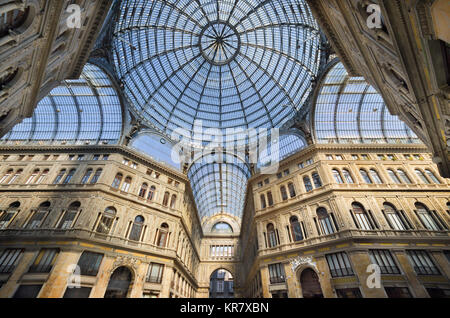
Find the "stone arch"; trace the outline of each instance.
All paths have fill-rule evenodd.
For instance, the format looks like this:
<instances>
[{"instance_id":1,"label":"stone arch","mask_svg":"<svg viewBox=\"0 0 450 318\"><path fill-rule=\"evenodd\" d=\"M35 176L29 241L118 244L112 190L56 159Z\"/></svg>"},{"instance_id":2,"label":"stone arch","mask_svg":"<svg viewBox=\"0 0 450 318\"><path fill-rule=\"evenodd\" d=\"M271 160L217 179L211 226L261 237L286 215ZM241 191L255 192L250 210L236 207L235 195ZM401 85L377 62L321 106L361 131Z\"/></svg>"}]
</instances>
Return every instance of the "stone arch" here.
<instances>
[{"instance_id":1,"label":"stone arch","mask_svg":"<svg viewBox=\"0 0 450 318\"><path fill-rule=\"evenodd\" d=\"M235 277L233 273L232 269L228 268L230 266L219 266L214 270L212 271L209 277L209 298L234 298L234 283Z\"/></svg>"},{"instance_id":2,"label":"stone arch","mask_svg":"<svg viewBox=\"0 0 450 318\"><path fill-rule=\"evenodd\" d=\"M128 298L133 288L136 276L135 271L133 267L125 264L116 264L110 272L110 274L107 287L105 291L104 298Z\"/></svg>"},{"instance_id":3,"label":"stone arch","mask_svg":"<svg viewBox=\"0 0 450 318\"><path fill-rule=\"evenodd\" d=\"M300 292L302 298L324 298L323 291L322 287L323 285L323 281L319 272L315 265L307 264L303 264L296 269L296 278L300 285Z\"/></svg>"}]
</instances>

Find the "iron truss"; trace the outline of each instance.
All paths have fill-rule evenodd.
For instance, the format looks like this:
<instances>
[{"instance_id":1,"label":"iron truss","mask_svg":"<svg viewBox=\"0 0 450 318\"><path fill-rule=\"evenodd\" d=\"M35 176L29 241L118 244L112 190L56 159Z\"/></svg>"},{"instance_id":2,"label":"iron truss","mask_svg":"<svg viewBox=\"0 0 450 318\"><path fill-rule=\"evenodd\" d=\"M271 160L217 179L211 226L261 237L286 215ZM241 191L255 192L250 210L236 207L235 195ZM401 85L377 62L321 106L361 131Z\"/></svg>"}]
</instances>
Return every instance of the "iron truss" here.
<instances>
[{"instance_id":1,"label":"iron truss","mask_svg":"<svg viewBox=\"0 0 450 318\"><path fill-rule=\"evenodd\" d=\"M117 143L121 137L122 129L122 107L118 96L108 75L94 64L86 64L79 80L64 80L62 84L51 91L49 95L40 101L31 118L25 119L2 138L1 143L6 144L27 144L34 143L57 144L82 144Z\"/></svg>"},{"instance_id":2,"label":"iron truss","mask_svg":"<svg viewBox=\"0 0 450 318\"><path fill-rule=\"evenodd\" d=\"M322 81L313 111L313 121L315 138L318 143L421 143L418 138L407 125L396 116L390 114L380 94L361 77L350 77L341 62L331 67Z\"/></svg>"}]
</instances>

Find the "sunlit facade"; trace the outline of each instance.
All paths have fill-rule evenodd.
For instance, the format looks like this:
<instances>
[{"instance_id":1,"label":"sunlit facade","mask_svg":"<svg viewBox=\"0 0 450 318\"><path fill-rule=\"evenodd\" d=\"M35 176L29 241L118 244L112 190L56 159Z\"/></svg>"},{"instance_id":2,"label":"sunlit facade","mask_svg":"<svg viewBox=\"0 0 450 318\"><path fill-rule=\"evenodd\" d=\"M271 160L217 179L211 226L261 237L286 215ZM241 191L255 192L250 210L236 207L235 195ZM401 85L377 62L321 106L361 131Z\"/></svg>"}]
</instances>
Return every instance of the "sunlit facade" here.
<instances>
[{"instance_id":1,"label":"sunlit facade","mask_svg":"<svg viewBox=\"0 0 450 318\"><path fill-rule=\"evenodd\" d=\"M359 77L336 52L307 0L241 1L180 1L118 0L114 2L79 77L62 80L39 100L32 116L12 127L0 138L0 297L27 298L325 298L450 297L450 181L441 175L440 167L419 135L390 110L383 93L363 77ZM375 288L367 285L370 265L380 269L380 285ZM0 77L6 84L10 77Z\"/></svg>"}]
</instances>

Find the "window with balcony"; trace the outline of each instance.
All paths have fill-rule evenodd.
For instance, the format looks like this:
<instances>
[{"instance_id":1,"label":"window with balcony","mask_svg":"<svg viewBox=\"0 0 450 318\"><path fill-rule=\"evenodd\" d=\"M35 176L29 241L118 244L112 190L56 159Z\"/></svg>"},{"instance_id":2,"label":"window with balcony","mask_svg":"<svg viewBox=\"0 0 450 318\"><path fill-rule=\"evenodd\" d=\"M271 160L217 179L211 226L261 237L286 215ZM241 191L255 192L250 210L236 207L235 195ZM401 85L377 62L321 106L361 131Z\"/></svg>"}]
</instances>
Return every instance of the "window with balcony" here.
<instances>
[{"instance_id":1,"label":"window with balcony","mask_svg":"<svg viewBox=\"0 0 450 318\"><path fill-rule=\"evenodd\" d=\"M130 188L132 180L132 178L128 176L127 176L122 184L121 189L122 192L128 192Z\"/></svg>"},{"instance_id":2,"label":"window with balcony","mask_svg":"<svg viewBox=\"0 0 450 318\"><path fill-rule=\"evenodd\" d=\"M282 263L278 263L276 264L272 264L268 266L269 272L270 282L271 284L275 284L284 283L285 281L285 274L284 267Z\"/></svg>"},{"instance_id":3,"label":"window with balcony","mask_svg":"<svg viewBox=\"0 0 450 318\"><path fill-rule=\"evenodd\" d=\"M73 202L68 208L67 210L63 212L63 216L61 219L57 228L60 229L67 229L71 228L75 219L78 214L80 209L81 203L77 201L78 202Z\"/></svg>"},{"instance_id":4,"label":"window with balcony","mask_svg":"<svg viewBox=\"0 0 450 318\"><path fill-rule=\"evenodd\" d=\"M81 275L90 276L97 276L102 260L104 255L103 254L86 251L84 252L83 252L78 262L78 265L80 269L80 273Z\"/></svg>"},{"instance_id":5,"label":"window with balcony","mask_svg":"<svg viewBox=\"0 0 450 318\"><path fill-rule=\"evenodd\" d=\"M380 269L381 274L400 274L400 271L394 260L393 256L389 250L370 250L369 252L369 256L372 263L378 265Z\"/></svg>"},{"instance_id":6,"label":"window with balcony","mask_svg":"<svg viewBox=\"0 0 450 318\"><path fill-rule=\"evenodd\" d=\"M288 199L288 195L286 189L286 187L285 186L281 186L280 189L281 197L283 201L289 200Z\"/></svg>"},{"instance_id":7,"label":"window with balcony","mask_svg":"<svg viewBox=\"0 0 450 318\"><path fill-rule=\"evenodd\" d=\"M319 222L321 231L323 235L329 235L334 233L335 231L335 226L333 225L333 221L325 208L318 208L316 212Z\"/></svg>"},{"instance_id":8,"label":"window with balcony","mask_svg":"<svg viewBox=\"0 0 450 318\"><path fill-rule=\"evenodd\" d=\"M113 207L107 207L104 212L101 214L99 222L97 226L96 232L103 234L109 234L112 228L113 223L116 216L117 210Z\"/></svg>"},{"instance_id":9,"label":"window with balcony","mask_svg":"<svg viewBox=\"0 0 450 318\"><path fill-rule=\"evenodd\" d=\"M39 206L37 210L32 212L32 214L31 218L28 222L27 226L25 226L29 229L35 229L39 228L42 224L45 218L48 214L50 211L50 202L46 201Z\"/></svg>"},{"instance_id":10,"label":"window with balcony","mask_svg":"<svg viewBox=\"0 0 450 318\"><path fill-rule=\"evenodd\" d=\"M116 189L118 189L121 183L123 176L121 173L117 173L115 177L111 186Z\"/></svg>"},{"instance_id":11,"label":"window with balcony","mask_svg":"<svg viewBox=\"0 0 450 318\"><path fill-rule=\"evenodd\" d=\"M68 184L72 179L76 171L76 169L71 169L68 174L65 178L63 182L63 184Z\"/></svg>"},{"instance_id":12,"label":"window with balcony","mask_svg":"<svg viewBox=\"0 0 450 318\"><path fill-rule=\"evenodd\" d=\"M32 264L29 269L29 273L49 273L52 269L52 268L55 263L59 250L57 249L41 249L38 255Z\"/></svg>"},{"instance_id":13,"label":"window with balcony","mask_svg":"<svg viewBox=\"0 0 450 318\"><path fill-rule=\"evenodd\" d=\"M93 172L93 169L88 169L83 176L81 182L81 184L86 184L88 183Z\"/></svg>"},{"instance_id":14,"label":"window with balcony","mask_svg":"<svg viewBox=\"0 0 450 318\"><path fill-rule=\"evenodd\" d=\"M0 229L6 229L11 223L19 212L20 202L16 201L16 202L10 204L8 208L0 214Z\"/></svg>"},{"instance_id":15,"label":"window with balcony","mask_svg":"<svg viewBox=\"0 0 450 318\"><path fill-rule=\"evenodd\" d=\"M62 179L66 173L66 169L62 169L57 176L54 181L53 184L59 184Z\"/></svg>"},{"instance_id":16,"label":"window with balcony","mask_svg":"<svg viewBox=\"0 0 450 318\"><path fill-rule=\"evenodd\" d=\"M371 220L369 215L365 209L361 204L357 203L353 203L352 206L352 215L354 219L356 225L359 229L366 230L373 230L375 227L372 220Z\"/></svg>"},{"instance_id":17,"label":"window with balcony","mask_svg":"<svg viewBox=\"0 0 450 318\"><path fill-rule=\"evenodd\" d=\"M292 216L289 221L290 221L290 229L292 240L295 242L303 240L302 230L301 227L300 222L299 222L297 217L296 216Z\"/></svg>"},{"instance_id":18,"label":"window with balcony","mask_svg":"<svg viewBox=\"0 0 450 318\"><path fill-rule=\"evenodd\" d=\"M306 192L311 192L313 189L310 178L306 176L306 177L303 178L303 182L305 187Z\"/></svg>"},{"instance_id":19,"label":"window with balcony","mask_svg":"<svg viewBox=\"0 0 450 318\"><path fill-rule=\"evenodd\" d=\"M102 173L103 169L99 168L100 169L97 169L95 173L90 182L90 184L96 184L100 178L100 177Z\"/></svg>"},{"instance_id":20,"label":"window with balcony","mask_svg":"<svg viewBox=\"0 0 450 318\"><path fill-rule=\"evenodd\" d=\"M130 240L136 241L140 241L142 232L143 231L144 223L145 219L141 216L140 215L136 217L132 225L132 228L129 237Z\"/></svg>"},{"instance_id":21,"label":"window with balcony","mask_svg":"<svg viewBox=\"0 0 450 318\"><path fill-rule=\"evenodd\" d=\"M353 276L354 274L353 270L347 255L345 252L339 252L341 253L328 254L327 253L326 258L330 271L332 277L338 277Z\"/></svg>"},{"instance_id":22,"label":"window with balcony","mask_svg":"<svg viewBox=\"0 0 450 318\"><path fill-rule=\"evenodd\" d=\"M343 184L344 182L339 171L340 170L334 169L333 168L332 173L336 183L339 184Z\"/></svg>"}]
</instances>

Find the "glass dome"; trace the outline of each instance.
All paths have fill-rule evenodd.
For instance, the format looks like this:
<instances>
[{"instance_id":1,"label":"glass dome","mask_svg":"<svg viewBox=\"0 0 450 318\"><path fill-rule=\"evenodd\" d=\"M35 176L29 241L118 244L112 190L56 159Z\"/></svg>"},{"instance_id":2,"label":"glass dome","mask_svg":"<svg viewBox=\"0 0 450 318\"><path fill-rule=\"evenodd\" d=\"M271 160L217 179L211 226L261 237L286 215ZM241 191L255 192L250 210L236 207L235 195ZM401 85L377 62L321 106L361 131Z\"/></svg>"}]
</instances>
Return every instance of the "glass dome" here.
<instances>
[{"instance_id":1,"label":"glass dome","mask_svg":"<svg viewBox=\"0 0 450 318\"><path fill-rule=\"evenodd\" d=\"M310 93L312 80L317 76L320 58L320 36L317 24L304 0L263 1L247 0L238 1L230 0L169 1L155 0L123 0L120 5L120 13L114 31L113 47L115 68L124 86L124 91L130 102L133 113L146 124L168 134L180 127L192 132L194 120L202 120L204 128L266 128L279 127L294 116L293 108L299 109Z\"/></svg>"}]
</instances>

